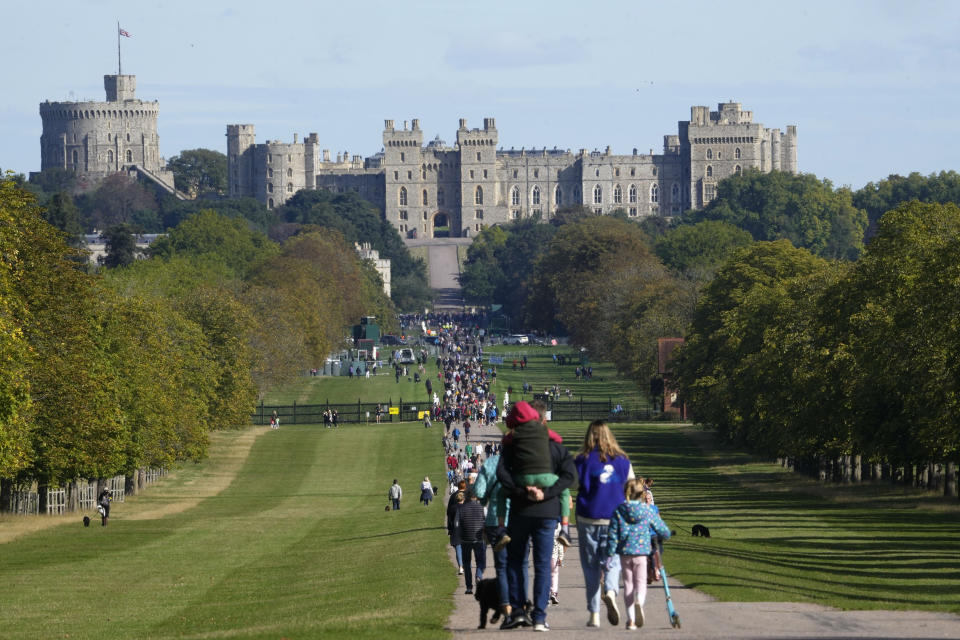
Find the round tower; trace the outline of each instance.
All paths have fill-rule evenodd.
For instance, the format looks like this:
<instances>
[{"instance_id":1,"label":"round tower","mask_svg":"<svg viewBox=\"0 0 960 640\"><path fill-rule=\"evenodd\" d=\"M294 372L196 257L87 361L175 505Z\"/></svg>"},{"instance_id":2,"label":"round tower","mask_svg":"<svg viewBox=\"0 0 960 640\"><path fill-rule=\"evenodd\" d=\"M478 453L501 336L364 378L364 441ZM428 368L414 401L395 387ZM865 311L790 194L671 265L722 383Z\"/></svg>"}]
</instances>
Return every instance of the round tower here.
<instances>
[{"instance_id":1,"label":"round tower","mask_svg":"<svg viewBox=\"0 0 960 640\"><path fill-rule=\"evenodd\" d=\"M108 175L120 171L144 170L157 179L172 186L173 181L159 152L158 119L158 101L145 102L136 98L136 77L131 75L105 75L104 80L106 101L42 102L39 109L42 122L41 149L41 170L57 167L75 171L83 185L92 186Z\"/></svg>"}]
</instances>

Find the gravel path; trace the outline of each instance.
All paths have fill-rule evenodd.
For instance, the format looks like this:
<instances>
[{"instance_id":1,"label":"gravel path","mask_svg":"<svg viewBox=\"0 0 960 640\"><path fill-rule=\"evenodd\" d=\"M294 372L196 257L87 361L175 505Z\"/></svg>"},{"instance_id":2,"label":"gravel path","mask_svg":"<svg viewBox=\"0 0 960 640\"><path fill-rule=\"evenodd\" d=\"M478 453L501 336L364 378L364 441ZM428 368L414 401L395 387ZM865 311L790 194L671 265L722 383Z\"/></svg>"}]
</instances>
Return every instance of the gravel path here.
<instances>
[{"instance_id":1,"label":"gravel path","mask_svg":"<svg viewBox=\"0 0 960 640\"><path fill-rule=\"evenodd\" d=\"M567 550L560 574L559 605L548 607L549 638L636 637L659 639L710 639L863 638L885 639L902 638L960 638L960 616L922 611L844 611L807 603L773 602L721 602L670 579L671 596L682 623L681 629L672 629L668 619L663 588L658 582L649 588L644 608L646 623L639 631L625 631L622 588L618 598L622 621L616 628L609 625L601 604L601 628L585 628L587 617L585 590L577 546L576 527L571 527L574 545ZM460 578L460 585L454 595L455 609L447 625L456 639L499 633L499 623L479 631L479 607L473 595L465 595L463 582ZM471 434L471 441L499 440L501 433L494 427L476 427ZM543 636L527 628L501 632L518 638ZM486 578L494 575L492 557L488 550ZM453 549L448 547L452 570L457 571ZM664 563L669 571L669 556Z\"/></svg>"}]
</instances>

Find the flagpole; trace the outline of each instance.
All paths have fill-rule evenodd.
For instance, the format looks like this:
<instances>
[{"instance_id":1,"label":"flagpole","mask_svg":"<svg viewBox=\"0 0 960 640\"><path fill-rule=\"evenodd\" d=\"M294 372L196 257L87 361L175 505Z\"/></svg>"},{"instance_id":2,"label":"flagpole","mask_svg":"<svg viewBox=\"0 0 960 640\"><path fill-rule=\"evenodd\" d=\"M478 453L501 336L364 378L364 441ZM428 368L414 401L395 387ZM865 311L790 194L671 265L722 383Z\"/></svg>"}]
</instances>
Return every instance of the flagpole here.
<instances>
[{"instance_id":1,"label":"flagpole","mask_svg":"<svg viewBox=\"0 0 960 640\"><path fill-rule=\"evenodd\" d=\"M122 74L121 55L120 42L120 26L118 20L117 25L117 31L118 53L118 76Z\"/></svg>"}]
</instances>

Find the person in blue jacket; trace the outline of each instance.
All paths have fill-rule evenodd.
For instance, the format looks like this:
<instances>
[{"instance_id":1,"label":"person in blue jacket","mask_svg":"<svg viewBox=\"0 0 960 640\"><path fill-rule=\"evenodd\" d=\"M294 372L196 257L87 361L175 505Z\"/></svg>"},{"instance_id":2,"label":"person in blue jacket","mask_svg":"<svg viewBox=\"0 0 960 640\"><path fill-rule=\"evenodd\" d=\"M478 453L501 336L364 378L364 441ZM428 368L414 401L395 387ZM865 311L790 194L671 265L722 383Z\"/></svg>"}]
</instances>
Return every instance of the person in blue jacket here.
<instances>
[{"instance_id":1,"label":"person in blue jacket","mask_svg":"<svg viewBox=\"0 0 960 640\"><path fill-rule=\"evenodd\" d=\"M647 587L647 560L652 551L651 544L651 530L665 539L669 539L671 532L653 507L642 500L646 490L643 480L635 478L627 482L625 492L627 500L616 508L611 518L608 530L606 553L608 562L618 554L624 578L624 595L627 617L627 629L632 630L643 626L644 620L643 606L645 602Z\"/></svg>"}]
</instances>

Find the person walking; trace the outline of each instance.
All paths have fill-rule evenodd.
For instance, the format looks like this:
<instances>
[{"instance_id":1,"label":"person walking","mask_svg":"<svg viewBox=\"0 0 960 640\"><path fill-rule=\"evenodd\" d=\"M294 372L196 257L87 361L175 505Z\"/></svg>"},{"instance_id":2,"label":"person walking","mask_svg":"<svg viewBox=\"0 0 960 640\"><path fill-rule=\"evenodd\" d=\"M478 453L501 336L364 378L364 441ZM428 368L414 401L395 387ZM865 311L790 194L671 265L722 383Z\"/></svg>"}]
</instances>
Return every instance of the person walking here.
<instances>
[{"instance_id":1,"label":"person walking","mask_svg":"<svg viewBox=\"0 0 960 640\"><path fill-rule=\"evenodd\" d=\"M614 511L625 499L624 484L635 477L631 463L605 422L598 419L589 425L580 451L574 461L579 481L576 510L580 560L585 582L587 607L589 615L587 627L599 627L599 605L601 597L601 576L603 580L603 601L606 606L608 622L615 626L619 624L620 616L616 600L619 585L620 565L618 557L606 558L606 544L610 520Z\"/></svg>"},{"instance_id":2,"label":"person walking","mask_svg":"<svg viewBox=\"0 0 960 640\"><path fill-rule=\"evenodd\" d=\"M462 480L453 488L452 494L448 500L447 511L447 530L451 545L454 549L458 568L458 575L464 575L463 565L462 550L459 534L459 510L465 499L466 482Z\"/></svg>"},{"instance_id":3,"label":"person walking","mask_svg":"<svg viewBox=\"0 0 960 640\"><path fill-rule=\"evenodd\" d=\"M458 517L460 545L461 544L466 594L473 594L474 572L473 560L475 560L475 581L480 582L485 568L485 547L482 535L484 520L484 511L471 487L468 491L469 497L460 505Z\"/></svg>"},{"instance_id":4,"label":"person walking","mask_svg":"<svg viewBox=\"0 0 960 640\"><path fill-rule=\"evenodd\" d=\"M105 486L98 496L98 510L101 515L101 522L102 526L106 526L108 523L112 498L112 494L110 489Z\"/></svg>"},{"instance_id":5,"label":"person walking","mask_svg":"<svg viewBox=\"0 0 960 640\"><path fill-rule=\"evenodd\" d=\"M393 510L399 510L402 496L402 489L398 483L397 479L394 479L388 493L388 497L392 502L392 506Z\"/></svg>"},{"instance_id":6,"label":"person walking","mask_svg":"<svg viewBox=\"0 0 960 640\"><path fill-rule=\"evenodd\" d=\"M423 502L424 506L429 506L430 501L432 500L434 496L431 483L428 476L425 476L421 484L421 492L420 501Z\"/></svg>"},{"instance_id":7,"label":"person walking","mask_svg":"<svg viewBox=\"0 0 960 640\"><path fill-rule=\"evenodd\" d=\"M507 570L512 614L500 627L506 629L532 625L535 631L549 630L546 620L550 586L550 568L554 539L554 532L561 518L560 494L576 482L577 474L573 460L563 445L550 439L538 412L526 402L521 401L512 406L507 417L507 426L514 426L513 438L503 444L502 453L497 470L497 477L506 495L511 499L508 532L510 539L507 549ZM532 617L528 618L523 609L527 594L522 591L520 574L528 546L532 542L533 549L534 572ZM550 473L557 476L556 482L546 487L517 485L514 478L521 470L525 473Z\"/></svg>"},{"instance_id":8,"label":"person walking","mask_svg":"<svg viewBox=\"0 0 960 640\"><path fill-rule=\"evenodd\" d=\"M670 538L671 532L652 506L644 501L645 495L649 495L642 480L634 478L628 481L625 488L626 500L615 509L609 525L605 554L607 558L605 562L610 563L613 557L619 555L624 577L624 595L627 618L626 630L634 630L644 625L644 605L647 591L648 557L652 552L651 529L665 540Z\"/></svg>"}]
</instances>

